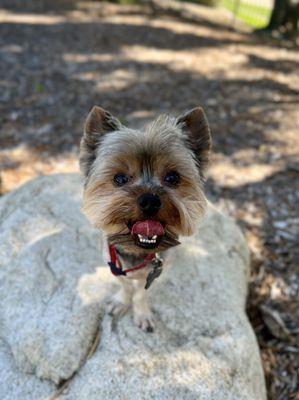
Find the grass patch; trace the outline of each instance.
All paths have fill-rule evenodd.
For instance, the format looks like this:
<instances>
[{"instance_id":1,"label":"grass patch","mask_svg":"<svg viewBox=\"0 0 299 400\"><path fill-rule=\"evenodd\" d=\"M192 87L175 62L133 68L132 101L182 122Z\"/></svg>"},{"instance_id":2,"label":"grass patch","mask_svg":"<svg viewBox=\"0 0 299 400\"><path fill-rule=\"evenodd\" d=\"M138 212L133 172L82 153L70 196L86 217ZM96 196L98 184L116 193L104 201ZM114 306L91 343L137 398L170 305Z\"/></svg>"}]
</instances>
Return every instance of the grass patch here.
<instances>
[{"instance_id":1,"label":"grass patch","mask_svg":"<svg viewBox=\"0 0 299 400\"><path fill-rule=\"evenodd\" d=\"M271 15L271 8L267 8L267 7L254 4L251 4L240 1L236 14L236 18L246 24L255 28L261 28L265 27L268 23ZM236 6L236 1L232 0L219 0L218 5L228 10L234 14Z\"/></svg>"}]
</instances>

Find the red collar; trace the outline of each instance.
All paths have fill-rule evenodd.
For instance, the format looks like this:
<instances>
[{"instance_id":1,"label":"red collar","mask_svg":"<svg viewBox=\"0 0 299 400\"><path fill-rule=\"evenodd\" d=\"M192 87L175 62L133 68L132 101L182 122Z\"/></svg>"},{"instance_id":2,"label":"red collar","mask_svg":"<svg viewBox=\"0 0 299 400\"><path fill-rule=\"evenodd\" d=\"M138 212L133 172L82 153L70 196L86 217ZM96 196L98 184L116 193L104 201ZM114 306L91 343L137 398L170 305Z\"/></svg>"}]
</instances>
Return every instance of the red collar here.
<instances>
[{"instance_id":1,"label":"red collar","mask_svg":"<svg viewBox=\"0 0 299 400\"><path fill-rule=\"evenodd\" d=\"M147 266L150 262L151 261L156 258L156 254L151 254L147 255L144 261L136 266L133 267L129 269L123 270L122 267L121 263L117 254L116 248L114 244L109 244L110 262L107 263L110 267L112 274L116 276L122 275L126 275L128 272L132 272L143 268Z\"/></svg>"}]
</instances>

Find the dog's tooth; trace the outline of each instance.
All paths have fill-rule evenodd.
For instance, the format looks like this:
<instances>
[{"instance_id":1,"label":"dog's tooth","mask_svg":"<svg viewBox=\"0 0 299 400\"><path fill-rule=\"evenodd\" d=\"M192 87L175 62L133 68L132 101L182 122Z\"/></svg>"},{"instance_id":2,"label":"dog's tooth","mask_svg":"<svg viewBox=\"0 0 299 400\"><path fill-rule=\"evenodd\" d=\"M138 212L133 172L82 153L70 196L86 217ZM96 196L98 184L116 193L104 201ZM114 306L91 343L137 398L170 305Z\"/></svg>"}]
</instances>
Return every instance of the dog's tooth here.
<instances>
[{"instance_id":1,"label":"dog's tooth","mask_svg":"<svg viewBox=\"0 0 299 400\"><path fill-rule=\"evenodd\" d=\"M157 239L157 235L155 235L151 238L153 239Z\"/></svg>"}]
</instances>

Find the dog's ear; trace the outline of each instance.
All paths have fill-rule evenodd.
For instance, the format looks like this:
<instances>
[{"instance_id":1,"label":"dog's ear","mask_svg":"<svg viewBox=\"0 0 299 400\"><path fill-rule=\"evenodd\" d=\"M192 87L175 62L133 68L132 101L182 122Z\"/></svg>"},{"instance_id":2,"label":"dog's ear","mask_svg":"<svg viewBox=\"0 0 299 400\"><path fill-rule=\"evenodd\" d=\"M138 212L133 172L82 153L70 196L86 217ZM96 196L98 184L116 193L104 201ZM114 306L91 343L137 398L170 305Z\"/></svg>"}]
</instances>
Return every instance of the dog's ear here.
<instances>
[{"instance_id":1,"label":"dog's ear","mask_svg":"<svg viewBox=\"0 0 299 400\"><path fill-rule=\"evenodd\" d=\"M210 131L207 119L205 113L201 107L197 107L189 111L177 119L177 123L181 126L184 136L188 146L190 147L194 154L196 162L200 171L202 177L209 160L211 147L212 143Z\"/></svg>"},{"instance_id":2,"label":"dog's ear","mask_svg":"<svg viewBox=\"0 0 299 400\"><path fill-rule=\"evenodd\" d=\"M85 123L84 133L80 145L80 151L79 160L80 168L85 177L87 177L90 171L92 165L96 157L96 151L101 142L101 140L105 134L120 129L121 123L113 116L109 112L98 106L94 106L88 116Z\"/></svg>"}]
</instances>

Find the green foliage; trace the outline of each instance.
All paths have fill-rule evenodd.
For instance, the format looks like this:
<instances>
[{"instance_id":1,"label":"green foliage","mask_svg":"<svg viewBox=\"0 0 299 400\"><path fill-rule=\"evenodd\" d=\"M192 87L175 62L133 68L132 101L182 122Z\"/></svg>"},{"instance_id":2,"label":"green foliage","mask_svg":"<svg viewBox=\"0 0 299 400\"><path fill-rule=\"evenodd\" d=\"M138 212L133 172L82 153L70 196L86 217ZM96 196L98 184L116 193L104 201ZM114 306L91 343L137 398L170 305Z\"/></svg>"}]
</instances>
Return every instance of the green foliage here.
<instances>
[{"instance_id":1,"label":"green foliage","mask_svg":"<svg viewBox=\"0 0 299 400\"><path fill-rule=\"evenodd\" d=\"M261 28L266 27L270 19L271 13L271 8L262 5L262 0L260 5L254 4L250 4L250 0L244 1L240 0L237 8L238 0L178 0L184 2L189 2L211 6L219 6L228 10L233 13L237 12L236 13L236 19L240 20L246 24L255 28Z\"/></svg>"},{"instance_id":2,"label":"green foliage","mask_svg":"<svg viewBox=\"0 0 299 400\"><path fill-rule=\"evenodd\" d=\"M241 0L237 9L236 18L241 21L255 28L261 28L265 27L268 23L270 19L271 13L271 9L261 5L250 4L248 3L244 3ZM225 8L235 14L237 0L219 0L219 6Z\"/></svg>"},{"instance_id":3,"label":"green foliage","mask_svg":"<svg viewBox=\"0 0 299 400\"><path fill-rule=\"evenodd\" d=\"M182 2L187 2L205 5L210 6L218 6L224 8L228 10L234 14L236 13L235 17L246 24L253 27L257 29L266 27L268 25L271 15L271 8L264 5L250 4L250 0L239 0L241 1L235 0L176 0ZM140 3L140 0L109 0L116 3L125 5L132 4L136 4Z\"/></svg>"}]
</instances>

